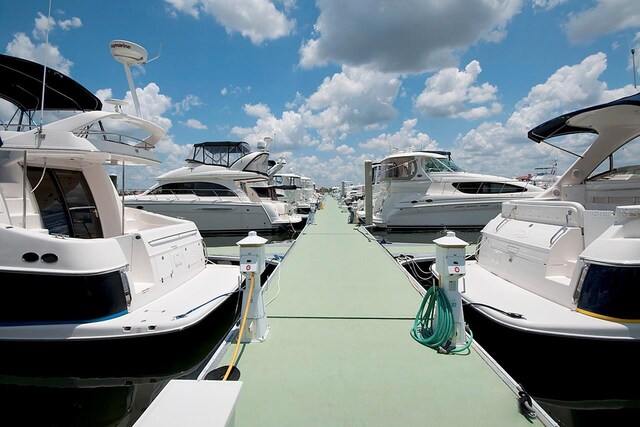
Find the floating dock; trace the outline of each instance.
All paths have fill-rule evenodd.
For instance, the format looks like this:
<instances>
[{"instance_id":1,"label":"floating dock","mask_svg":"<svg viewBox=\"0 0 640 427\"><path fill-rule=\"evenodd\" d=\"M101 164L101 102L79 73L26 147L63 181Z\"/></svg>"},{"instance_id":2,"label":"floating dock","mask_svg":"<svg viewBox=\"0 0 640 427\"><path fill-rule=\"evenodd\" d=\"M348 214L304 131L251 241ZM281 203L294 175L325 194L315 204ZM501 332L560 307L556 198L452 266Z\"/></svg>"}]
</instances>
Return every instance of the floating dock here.
<instances>
[{"instance_id":1,"label":"floating dock","mask_svg":"<svg viewBox=\"0 0 640 427\"><path fill-rule=\"evenodd\" d=\"M505 426L558 425L532 400L535 417L526 417L521 410L518 391L511 378L474 342L467 352L442 354L415 341L410 334L425 291L398 263L391 254L363 227L348 223L348 217L333 198L327 198L323 206L287 251L275 272L270 277L264 298L269 329L265 341L241 343L235 365L241 374L237 384L231 387L228 381L205 380L207 372L231 364L237 334L231 334L192 387L187 383L166 387L138 421L135 426L162 426L176 410L189 425L284 426L463 426ZM215 395L224 387L237 398L232 407L217 408ZM222 422L215 414L229 414Z\"/></svg>"}]
</instances>

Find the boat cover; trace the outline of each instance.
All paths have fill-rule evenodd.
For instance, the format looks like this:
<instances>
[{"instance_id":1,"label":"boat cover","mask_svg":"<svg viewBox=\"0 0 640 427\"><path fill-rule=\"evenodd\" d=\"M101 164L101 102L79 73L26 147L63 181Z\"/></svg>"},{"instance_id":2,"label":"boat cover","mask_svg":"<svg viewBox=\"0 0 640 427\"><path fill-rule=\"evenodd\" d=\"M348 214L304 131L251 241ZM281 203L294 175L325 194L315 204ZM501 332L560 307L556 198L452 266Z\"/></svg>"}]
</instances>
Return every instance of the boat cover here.
<instances>
[{"instance_id":1,"label":"boat cover","mask_svg":"<svg viewBox=\"0 0 640 427\"><path fill-rule=\"evenodd\" d=\"M633 105L640 106L640 93L612 101L608 103L592 106L587 108L564 114L539 125L528 132L528 137L534 141L539 143L548 138L578 133L597 133L594 129L581 127L569 126L566 122L573 117L586 112L602 109L614 106L625 105Z\"/></svg>"},{"instance_id":2,"label":"boat cover","mask_svg":"<svg viewBox=\"0 0 640 427\"><path fill-rule=\"evenodd\" d=\"M33 111L42 109L41 99L42 95L42 82L44 74L44 65L24 59L0 54L0 97L14 104L23 111ZM46 79L46 88L44 98L44 110L60 110L89 111L102 109L102 102L92 93L73 79L54 69L47 68Z\"/></svg>"}]
</instances>

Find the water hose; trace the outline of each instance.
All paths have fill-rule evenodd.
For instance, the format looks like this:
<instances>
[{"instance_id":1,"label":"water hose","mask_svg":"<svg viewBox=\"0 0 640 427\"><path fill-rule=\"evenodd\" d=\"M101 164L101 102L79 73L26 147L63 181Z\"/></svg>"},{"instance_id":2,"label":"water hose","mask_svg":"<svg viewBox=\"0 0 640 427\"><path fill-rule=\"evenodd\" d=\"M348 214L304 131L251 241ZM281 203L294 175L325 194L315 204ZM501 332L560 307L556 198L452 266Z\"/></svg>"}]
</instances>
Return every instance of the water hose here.
<instances>
[{"instance_id":1,"label":"water hose","mask_svg":"<svg viewBox=\"0 0 640 427\"><path fill-rule=\"evenodd\" d=\"M250 280L249 293L246 301L246 305L236 343L235 350L230 363L224 376L221 381L226 381L230 374L236 361L246 322L248 315L252 293L253 292L254 284L255 272L251 272Z\"/></svg>"},{"instance_id":2,"label":"water hose","mask_svg":"<svg viewBox=\"0 0 640 427\"><path fill-rule=\"evenodd\" d=\"M441 286L433 285L426 292L414 321L414 325L410 332L411 336L419 343L428 347L442 351L456 353L466 350L471 344L472 338L461 348L457 349L449 349L448 347L456 329L454 319L453 310L445 291ZM434 325L434 319L437 319L437 324Z\"/></svg>"}]
</instances>

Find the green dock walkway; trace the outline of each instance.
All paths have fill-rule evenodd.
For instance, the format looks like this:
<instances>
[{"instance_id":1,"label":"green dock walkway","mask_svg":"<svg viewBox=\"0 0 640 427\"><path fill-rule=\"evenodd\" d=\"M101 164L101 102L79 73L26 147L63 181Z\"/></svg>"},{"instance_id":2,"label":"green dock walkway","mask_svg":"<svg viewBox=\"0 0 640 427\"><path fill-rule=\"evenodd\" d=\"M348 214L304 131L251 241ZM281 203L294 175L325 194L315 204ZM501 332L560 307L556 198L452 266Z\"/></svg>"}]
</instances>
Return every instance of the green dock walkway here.
<instances>
[{"instance_id":1,"label":"green dock walkway","mask_svg":"<svg viewBox=\"0 0 640 427\"><path fill-rule=\"evenodd\" d=\"M324 204L288 251L278 271L271 278L265 297L269 331L266 341L242 344L236 365L241 373L242 387L236 409L235 426L489 426L493 427L542 425L541 416L529 421L519 411L517 397L512 388L498 375L473 346L468 353L451 355L441 354L414 341L409 333L422 298L418 287L382 246L362 228L346 222L348 218L333 198L327 198ZM218 366L229 365L236 343L230 343Z\"/></svg>"}]
</instances>

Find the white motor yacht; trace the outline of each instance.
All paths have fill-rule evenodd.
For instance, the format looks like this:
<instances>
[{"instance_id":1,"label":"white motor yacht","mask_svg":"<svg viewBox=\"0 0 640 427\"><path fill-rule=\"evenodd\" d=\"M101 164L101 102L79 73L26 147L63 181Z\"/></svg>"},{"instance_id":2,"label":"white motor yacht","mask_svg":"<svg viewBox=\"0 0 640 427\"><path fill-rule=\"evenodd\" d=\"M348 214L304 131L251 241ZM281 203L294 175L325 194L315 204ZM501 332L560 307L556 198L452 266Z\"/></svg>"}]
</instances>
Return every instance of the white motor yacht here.
<instances>
[{"instance_id":1,"label":"white motor yacht","mask_svg":"<svg viewBox=\"0 0 640 427\"><path fill-rule=\"evenodd\" d=\"M525 182L498 176L465 172L452 161L449 152L441 151L416 151L392 154L380 162L380 180L378 194L373 212L373 225L378 228L401 230L456 228L480 228L499 213L502 202L512 199L530 199L543 190Z\"/></svg>"},{"instance_id":2,"label":"white motor yacht","mask_svg":"<svg viewBox=\"0 0 640 427\"><path fill-rule=\"evenodd\" d=\"M308 216L312 209L312 202L315 210L315 204L318 198L314 198L315 192L315 187L311 179L294 173L276 173L272 178L279 200L282 200L292 205L298 214L304 217Z\"/></svg>"},{"instance_id":3,"label":"white motor yacht","mask_svg":"<svg viewBox=\"0 0 640 427\"><path fill-rule=\"evenodd\" d=\"M36 356L38 364L55 357L50 350L57 349L60 360L75 357L91 358L90 353L80 352L81 344L101 346L101 350L117 358L148 357L147 351L158 351L153 357L162 357L161 343L178 342L198 327L211 324L220 308L225 304L235 308L241 277L238 267L208 263L201 235L193 222L125 207L104 165L156 164L151 148L165 135L164 129L142 118L117 112L101 111L102 102L89 91L62 73L23 59L0 54L0 97L16 106L16 114L0 129L0 239L3 243L0 248L0 347L6 357ZM33 122L59 113L66 117L45 124ZM139 353L117 354L118 349L138 345ZM34 344L47 344L45 352Z\"/></svg>"},{"instance_id":4,"label":"white motor yacht","mask_svg":"<svg viewBox=\"0 0 640 427\"><path fill-rule=\"evenodd\" d=\"M537 142L564 137L555 147L576 133L581 138L591 136L593 141L558 180L535 199L506 201L500 213L483 228L475 260L467 263L462 296L465 303L465 315L476 338L518 380L528 378L527 390L533 394L543 389L559 398L584 399L597 398L602 391L608 398L638 396L635 369L640 353L640 169L637 155L640 142L640 95L636 94L619 100L565 114L540 125L528 132L528 137ZM523 360L515 360L504 353L517 351Z\"/></svg>"},{"instance_id":5,"label":"white motor yacht","mask_svg":"<svg viewBox=\"0 0 640 427\"><path fill-rule=\"evenodd\" d=\"M300 229L304 224L303 219L295 213L293 207L286 203L275 199L264 198L264 192L253 188L267 186L269 177L269 153L262 144L257 151L252 151L248 143L241 141L211 141L195 144L192 153L185 166L156 177L156 184L141 194L127 196L124 203L128 206L173 217L184 218L195 222L202 234L206 236L228 233L245 233L249 231L276 232L287 229Z\"/></svg>"}]
</instances>

